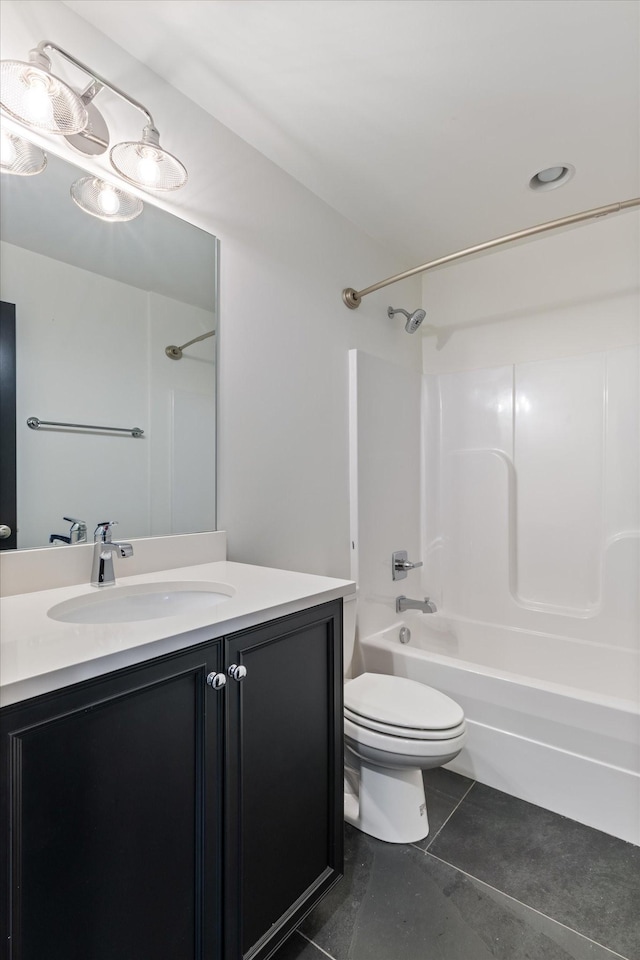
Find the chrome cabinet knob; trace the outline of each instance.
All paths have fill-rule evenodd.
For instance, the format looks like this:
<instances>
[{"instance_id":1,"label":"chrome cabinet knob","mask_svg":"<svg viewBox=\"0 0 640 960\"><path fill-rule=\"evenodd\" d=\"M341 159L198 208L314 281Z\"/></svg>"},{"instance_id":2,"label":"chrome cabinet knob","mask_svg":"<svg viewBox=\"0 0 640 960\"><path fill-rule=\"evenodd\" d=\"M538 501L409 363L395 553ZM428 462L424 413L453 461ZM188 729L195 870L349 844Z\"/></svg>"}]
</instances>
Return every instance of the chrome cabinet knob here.
<instances>
[{"instance_id":1,"label":"chrome cabinet knob","mask_svg":"<svg viewBox=\"0 0 640 960\"><path fill-rule=\"evenodd\" d=\"M214 689L220 689L226 685L226 678L224 674L212 672L208 674L206 680L207 684Z\"/></svg>"},{"instance_id":2,"label":"chrome cabinet knob","mask_svg":"<svg viewBox=\"0 0 640 960\"><path fill-rule=\"evenodd\" d=\"M245 666L241 665L231 664L228 669L228 675L233 679L237 681L241 681L245 678L247 674L247 670Z\"/></svg>"},{"instance_id":3,"label":"chrome cabinet knob","mask_svg":"<svg viewBox=\"0 0 640 960\"><path fill-rule=\"evenodd\" d=\"M12 531L11 527L5 524L0 524L0 539L7 539L12 535Z\"/></svg>"}]
</instances>

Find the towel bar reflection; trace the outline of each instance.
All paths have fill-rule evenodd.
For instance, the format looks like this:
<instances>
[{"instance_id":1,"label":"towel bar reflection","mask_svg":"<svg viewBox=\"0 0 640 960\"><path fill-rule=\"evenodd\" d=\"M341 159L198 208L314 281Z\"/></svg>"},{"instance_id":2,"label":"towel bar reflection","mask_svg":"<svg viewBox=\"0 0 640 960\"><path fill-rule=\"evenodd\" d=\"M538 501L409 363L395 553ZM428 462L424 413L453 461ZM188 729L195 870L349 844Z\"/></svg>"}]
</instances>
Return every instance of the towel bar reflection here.
<instances>
[{"instance_id":1,"label":"towel bar reflection","mask_svg":"<svg viewBox=\"0 0 640 960\"><path fill-rule=\"evenodd\" d=\"M137 438L144 436L144 430L138 427L128 428L122 428L107 426L72 423L52 421L43 421L36 417L29 417L26 422L30 428L36 430L43 426L48 426L86 430L125 433Z\"/></svg>"}]
</instances>

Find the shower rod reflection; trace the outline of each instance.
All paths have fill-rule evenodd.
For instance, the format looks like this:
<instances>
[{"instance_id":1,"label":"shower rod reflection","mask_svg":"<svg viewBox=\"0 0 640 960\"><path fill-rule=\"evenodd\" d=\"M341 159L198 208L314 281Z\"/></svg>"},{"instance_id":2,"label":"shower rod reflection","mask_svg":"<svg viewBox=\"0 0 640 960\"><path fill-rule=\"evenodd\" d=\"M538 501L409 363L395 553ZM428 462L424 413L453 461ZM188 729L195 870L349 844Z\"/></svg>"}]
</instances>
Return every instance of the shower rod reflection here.
<instances>
[{"instance_id":1,"label":"shower rod reflection","mask_svg":"<svg viewBox=\"0 0 640 960\"><path fill-rule=\"evenodd\" d=\"M345 288L342 293L343 302L351 309L356 309L360 304L363 297L384 287L437 267L489 249L558 228L605 216L640 206L640 197L592 209L555 220L539 224L462 250L423 264L379 282L359 291L352 288Z\"/></svg>"},{"instance_id":2,"label":"shower rod reflection","mask_svg":"<svg viewBox=\"0 0 640 960\"><path fill-rule=\"evenodd\" d=\"M215 336L216 331L212 330L193 339L182 345L183 346L170 345L165 348L165 353L170 359L178 360L182 358L183 350L195 343L201 341L210 337Z\"/></svg>"}]
</instances>

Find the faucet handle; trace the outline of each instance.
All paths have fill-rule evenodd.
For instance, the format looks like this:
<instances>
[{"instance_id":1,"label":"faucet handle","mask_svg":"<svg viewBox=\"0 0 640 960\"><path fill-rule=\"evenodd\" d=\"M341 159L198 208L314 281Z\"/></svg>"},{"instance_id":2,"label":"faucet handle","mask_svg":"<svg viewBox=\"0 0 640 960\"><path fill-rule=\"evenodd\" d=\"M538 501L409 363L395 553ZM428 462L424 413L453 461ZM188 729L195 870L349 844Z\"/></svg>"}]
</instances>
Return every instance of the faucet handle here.
<instances>
[{"instance_id":1,"label":"faucet handle","mask_svg":"<svg viewBox=\"0 0 640 960\"><path fill-rule=\"evenodd\" d=\"M424 566L422 561L416 562L408 560L408 554L406 550L394 551L392 557L392 579L395 581L405 579L408 571Z\"/></svg>"},{"instance_id":2,"label":"faucet handle","mask_svg":"<svg viewBox=\"0 0 640 960\"><path fill-rule=\"evenodd\" d=\"M116 521L105 521L97 524L94 533L94 542L111 542L111 528L119 522Z\"/></svg>"},{"instance_id":3,"label":"faucet handle","mask_svg":"<svg viewBox=\"0 0 640 960\"><path fill-rule=\"evenodd\" d=\"M73 543L86 542L87 526L85 521L66 516L62 518L71 524L70 533L70 542Z\"/></svg>"}]
</instances>

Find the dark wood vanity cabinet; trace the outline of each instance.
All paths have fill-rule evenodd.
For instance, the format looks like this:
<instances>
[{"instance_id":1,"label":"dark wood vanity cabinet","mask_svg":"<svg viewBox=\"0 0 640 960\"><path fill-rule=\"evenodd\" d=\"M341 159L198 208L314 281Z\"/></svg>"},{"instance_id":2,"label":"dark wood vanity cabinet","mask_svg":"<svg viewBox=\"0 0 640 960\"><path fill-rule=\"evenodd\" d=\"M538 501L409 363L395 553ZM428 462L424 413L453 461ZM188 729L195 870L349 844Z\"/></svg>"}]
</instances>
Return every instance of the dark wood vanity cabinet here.
<instances>
[{"instance_id":1,"label":"dark wood vanity cabinet","mask_svg":"<svg viewBox=\"0 0 640 960\"><path fill-rule=\"evenodd\" d=\"M3 937L10 959L100 960L220 956L217 924L204 925L204 916L217 911L220 878L216 869L205 870L205 861L219 862L221 834L213 824L222 812L221 786L223 702L206 687L207 672L221 667L221 644L211 644L48 694L2 711L3 774L2 813L9 870L5 917L10 926ZM206 935L206 947L198 941Z\"/></svg>"},{"instance_id":2,"label":"dark wood vanity cabinet","mask_svg":"<svg viewBox=\"0 0 640 960\"><path fill-rule=\"evenodd\" d=\"M342 874L342 602L338 600L11 706L1 712L2 751L1 818L3 830L2 952L10 960L265 960ZM217 674L227 679L218 689L206 681Z\"/></svg>"}]
</instances>

